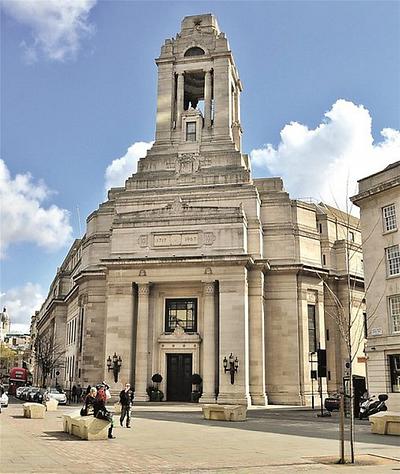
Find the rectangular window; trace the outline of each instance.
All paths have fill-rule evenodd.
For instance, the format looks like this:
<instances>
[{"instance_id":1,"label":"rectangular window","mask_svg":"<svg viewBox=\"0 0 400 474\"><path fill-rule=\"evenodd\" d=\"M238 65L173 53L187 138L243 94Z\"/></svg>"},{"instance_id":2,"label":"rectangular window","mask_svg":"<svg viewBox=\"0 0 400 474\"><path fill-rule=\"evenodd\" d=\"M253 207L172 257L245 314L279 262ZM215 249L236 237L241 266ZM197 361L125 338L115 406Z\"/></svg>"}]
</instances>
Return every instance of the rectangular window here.
<instances>
[{"instance_id":1,"label":"rectangular window","mask_svg":"<svg viewBox=\"0 0 400 474\"><path fill-rule=\"evenodd\" d=\"M355 241L355 235L353 231L349 231L349 240L353 242Z\"/></svg>"},{"instance_id":2,"label":"rectangular window","mask_svg":"<svg viewBox=\"0 0 400 474\"><path fill-rule=\"evenodd\" d=\"M387 264L388 275L395 275L400 274L400 250L399 245L395 245L390 247L386 248L386 252Z\"/></svg>"},{"instance_id":3,"label":"rectangular window","mask_svg":"<svg viewBox=\"0 0 400 474\"><path fill-rule=\"evenodd\" d=\"M322 255L323 264L325 267L326 263L326 258L325 254Z\"/></svg>"},{"instance_id":4,"label":"rectangular window","mask_svg":"<svg viewBox=\"0 0 400 474\"><path fill-rule=\"evenodd\" d=\"M197 332L197 299L166 299L165 332L173 332L177 327L181 327L186 332Z\"/></svg>"},{"instance_id":5,"label":"rectangular window","mask_svg":"<svg viewBox=\"0 0 400 474\"><path fill-rule=\"evenodd\" d=\"M394 392L399 393L400 391L400 354L396 354L394 355L389 355L389 361L391 384L391 391Z\"/></svg>"},{"instance_id":6,"label":"rectangular window","mask_svg":"<svg viewBox=\"0 0 400 474\"><path fill-rule=\"evenodd\" d=\"M389 298L389 302L390 314L391 324L393 332L397 333L400 332L400 295L396 295Z\"/></svg>"},{"instance_id":7,"label":"rectangular window","mask_svg":"<svg viewBox=\"0 0 400 474\"><path fill-rule=\"evenodd\" d=\"M389 231L397 229L397 225L396 214L395 206L396 205L392 204L391 205L383 207L382 209L383 217L383 223L384 231Z\"/></svg>"},{"instance_id":8,"label":"rectangular window","mask_svg":"<svg viewBox=\"0 0 400 474\"><path fill-rule=\"evenodd\" d=\"M308 325L309 347L309 352L316 352L317 350L317 341L316 324L316 320L315 305L308 305Z\"/></svg>"},{"instance_id":9,"label":"rectangular window","mask_svg":"<svg viewBox=\"0 0 400 474\"><path fill-rule=\"evenodd\" d=\"M192 141L192 142L196 141L196 122L186 122L186 141Z\"/></svg>"}]
</instances>

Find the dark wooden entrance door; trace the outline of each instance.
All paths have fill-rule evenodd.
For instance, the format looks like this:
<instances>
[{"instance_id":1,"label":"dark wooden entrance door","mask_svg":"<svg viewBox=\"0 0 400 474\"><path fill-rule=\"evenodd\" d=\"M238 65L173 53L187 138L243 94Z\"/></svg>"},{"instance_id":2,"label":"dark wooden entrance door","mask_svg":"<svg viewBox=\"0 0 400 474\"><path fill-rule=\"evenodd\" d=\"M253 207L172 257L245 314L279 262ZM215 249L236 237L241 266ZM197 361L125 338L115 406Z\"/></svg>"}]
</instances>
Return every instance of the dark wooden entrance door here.
<instances>
[{"instance_id":1,"label":"dark wooden entrance door","mask_svg":"<svg viewBox=\"0 0 400 474\"><path fill-rule=\"evenodd\" d=\"M192 387L191 383L192 367L192 354L167 354L167 401L174 401L191 402L191 393Z\"/></svg>"}]
</instances>

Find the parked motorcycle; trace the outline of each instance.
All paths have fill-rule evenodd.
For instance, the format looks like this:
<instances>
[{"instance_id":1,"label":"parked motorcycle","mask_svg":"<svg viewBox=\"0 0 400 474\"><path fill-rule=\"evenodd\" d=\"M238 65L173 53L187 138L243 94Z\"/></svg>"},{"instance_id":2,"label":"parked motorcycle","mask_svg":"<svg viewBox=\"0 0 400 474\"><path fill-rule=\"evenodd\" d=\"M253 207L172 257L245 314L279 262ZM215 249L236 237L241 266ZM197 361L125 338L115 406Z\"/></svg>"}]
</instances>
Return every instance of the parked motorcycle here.
<instances>
[{"instance_id":1,"label":"parked motorcycle","mask_svg":"<svg viewBox=\"0 0 400 474\"><path fill-rule=\"evenodd\" d=\"M385 402L388 398L388 394L380 394L377 398L374 394L371 398L361 398L360 404L359 419L368 418L368 417L381 411L387 411L387 407Z\"/></svg>"}]
</instances>

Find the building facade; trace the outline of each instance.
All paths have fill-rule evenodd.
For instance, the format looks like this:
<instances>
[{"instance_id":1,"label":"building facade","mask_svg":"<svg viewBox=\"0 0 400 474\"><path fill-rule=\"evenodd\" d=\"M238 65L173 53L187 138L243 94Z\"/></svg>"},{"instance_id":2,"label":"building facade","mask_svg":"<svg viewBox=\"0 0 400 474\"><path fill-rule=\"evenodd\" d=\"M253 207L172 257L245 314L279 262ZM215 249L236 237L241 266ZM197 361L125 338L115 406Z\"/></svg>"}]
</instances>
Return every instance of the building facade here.
<instances>
[{"instance_id":1,"label":"building facade","mask_svg":"<svg viewBox=\"0 0 400 474\"><path fill-rule=\"evenodd\" d=\"M250 159L241 148L240 98L242 84L225 34L220 31L215 16L209 14L183 18L180 33L165 42L157 59L158 79L155 144L139 162L137 172L127 180L124 187L111 189L105 202L88 217L86 235L74 243L56 275L47 298L36 318L35 325L37 334L49 331L65 343L65 363L58 372L65 385L94 383L106 379L116 393L127 380L134 386L136 400L148 400L147 390L153 374L158 373L163 377L160 387L167 400L190 401L192 373L203 378L201 402L253 404L279 403L301 405L309 404L317 386L310 373L315 369L315 350L326 347L328 363L327 379L323 379L323 391L336 392L342 383L345 358L335 318L338 309L331 297L337 294L337 301L345 301L347 274L352 282L354 308L363 302L363 284L358 221L330 207L290 199L280 178L252 179ZM106 364L115 355L122 359L117 383ZM238 364L233 381L224 368L231 355ZM362 376L365 370L364 361L355 362L355 372ZM345 257L349 248L354 256L350 266Z\"/></svg>"},{"instance_id":2,"label":"building facade","mask_svg":"<svg viewBox=\"0 0 400 474\"><path fill-rule=\"evenodd\" d=\"M359 181L359 193L351 199L360 209L363 246L365 275L368 330L367 356L368 380L370 394L388 393L389 397L387 404L390 409L400 411L400 235L399 231L400 209L400 161L389 166L380 172L365 178Z\"/></svg>"}]
</instances>

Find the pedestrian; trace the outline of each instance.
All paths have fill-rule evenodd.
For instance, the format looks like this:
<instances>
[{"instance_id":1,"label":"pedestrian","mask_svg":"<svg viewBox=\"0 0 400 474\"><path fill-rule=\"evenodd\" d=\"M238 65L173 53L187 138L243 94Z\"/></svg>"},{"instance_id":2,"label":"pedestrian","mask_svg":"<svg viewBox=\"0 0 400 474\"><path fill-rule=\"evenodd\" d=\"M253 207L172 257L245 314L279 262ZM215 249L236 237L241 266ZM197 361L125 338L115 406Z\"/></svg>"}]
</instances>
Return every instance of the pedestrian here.
<instances>
[{"instance_id":1,"label":"pedestrian","mask_svg":"<svg viewBox=\"0 0 400 474\"><path fill-rule=\"evenodd\" d=\"M72 403L76 403L77 393L77 387L74 385L73 384L72 391Z\"/></svg>"},{"instance_id":2,"label":"pedestrian","mask_svg":"<svg viewBox=\"0 0 400 474\"><path fill-rule=\"evenodd\" d=\"M106 395L104 387L100 387L97 391L96 399L93 406L94 408L94 416L100 419L102 419L110 422L111 424L109 428L108 435L109 440L115 438L112 433L113 427L113 419L112 415L106 408Z\"/></svg>"},{"instance_id":3,"label":"pedestrian","mask_svg":"<svg viewBox=\"0 0 400 474\"><path fill-rule=\"evenodd\" d=\"M82 388L80 384L78 384L77 389L77 400L79 404L82 400Z\"/></svg>"},{"instance_id":4,"label":"pedestrian","mask_svg":"<svg viewBox=\"0 0 400 474\"><path fill-rule=\"evenodd\" d=\"M91 387L85 398L85 405L83 409L81 411L81 416L84 416L89 415L94 413L94 407L96 400L97 390L95 387Z\"/></svg>"},{"instance_id":5,"label":"pedestrian","mask_svg":"<svg viewBox=\"0 0 400 474\"><path fill-rule=\"evenodd\" d=\"M130 383L126 383L125 388L120 393L121 414L120 419L120 424L122 428L125 417L127 418L126 425L127 428L130 428L131 408L133 401L133 392L130 387Z\"/></svg>"},{"instance_id":6,"label":"pedestrian","mask_svg":"<svg viewBox=\"0 0 400 474\"><path fill-rule=\"evenodd\" d=\"M91 388L90 384L89 383L86 389L85 396L87 396L90 392Z\"/></svg>"}]
</instances>

